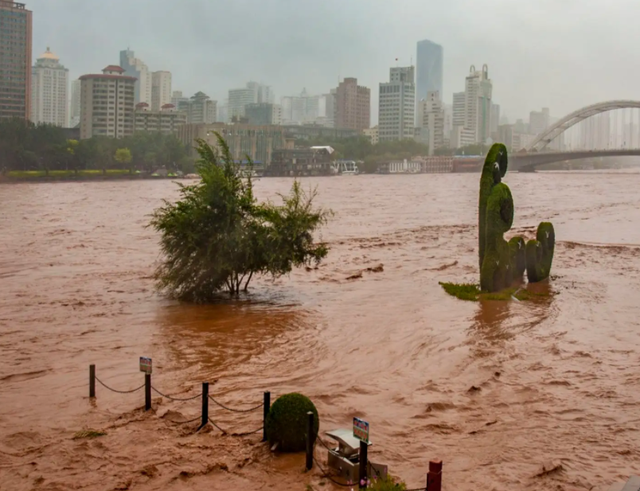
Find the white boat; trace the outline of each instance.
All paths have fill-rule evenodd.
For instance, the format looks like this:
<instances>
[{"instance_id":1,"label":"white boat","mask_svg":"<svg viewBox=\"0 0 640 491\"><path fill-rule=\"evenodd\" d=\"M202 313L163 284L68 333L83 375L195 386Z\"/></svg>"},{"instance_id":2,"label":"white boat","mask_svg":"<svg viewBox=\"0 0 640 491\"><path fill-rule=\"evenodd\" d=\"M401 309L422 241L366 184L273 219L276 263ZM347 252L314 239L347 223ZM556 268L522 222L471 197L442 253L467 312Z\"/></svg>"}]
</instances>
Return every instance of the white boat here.
<instances>
[{"instance_id":1,"label":"white boat","mask_svg":"<svg viewBox=\"0 0 640 491\"><path fill-rule=\"evenodd\" d=\"M334 164L334 168L336 173L344 175L358 175L359 173L358 167L356 161L336 161Z\"/></svg>"}]
</instances>

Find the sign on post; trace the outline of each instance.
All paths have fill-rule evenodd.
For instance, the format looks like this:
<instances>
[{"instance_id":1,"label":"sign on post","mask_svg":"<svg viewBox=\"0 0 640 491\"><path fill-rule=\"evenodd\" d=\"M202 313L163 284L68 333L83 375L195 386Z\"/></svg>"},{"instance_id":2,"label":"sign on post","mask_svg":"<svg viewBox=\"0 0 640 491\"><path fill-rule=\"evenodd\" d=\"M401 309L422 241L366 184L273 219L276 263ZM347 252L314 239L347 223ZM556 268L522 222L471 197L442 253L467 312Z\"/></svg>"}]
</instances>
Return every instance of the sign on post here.
<instances>
[{"instance_id":1,"label":"sign on post","mask_svg":"<svg viewBox=\"0 0 640 491\"><path fill-rule=\"evenodd\" d=\"M369 443L369 423L359 418L355 417L353 419L353 436L361 441L366 442L364 443Z\"/></svg>"},{"instance_id":2,"label":"sign on post","mask_svg":"<svg viewBox=\"0 0 640 491\"><path fill-rule=\"evenodd\" d=\"M152 372L152 359L147 357L140 357L140 371L145 373L147 374L151 374Z\"/></svg>"}]
</instances>

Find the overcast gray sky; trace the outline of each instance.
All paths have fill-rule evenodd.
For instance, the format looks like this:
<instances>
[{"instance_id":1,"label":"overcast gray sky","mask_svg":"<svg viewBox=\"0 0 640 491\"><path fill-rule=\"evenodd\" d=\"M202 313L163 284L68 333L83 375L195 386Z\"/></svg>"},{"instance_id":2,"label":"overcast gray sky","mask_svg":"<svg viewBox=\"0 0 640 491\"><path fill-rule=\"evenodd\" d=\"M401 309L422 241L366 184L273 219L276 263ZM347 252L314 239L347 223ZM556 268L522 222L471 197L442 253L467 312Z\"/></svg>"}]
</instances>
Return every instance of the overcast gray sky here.
<instances>
[{"instance_id":1,"label":"overcast gray sky","mask_svg":"<svg viewBox=\"0 0 640 491\"><path fill-rule=\"evenodd\" d=\"M200 89L219 101L225 100L228 89L242 86L251 79L273 86L277 98L298 93L304 87L313 94L326 93L343 77L353 76L372 89L372 120L377 121L378 83L387 80L389 67L399 58L401 65L408 65L415 56L417 40L429 39L444 46L444 101L451 104L452 93L464 89L464 77L472 64L478 67L487 62L493 85L493 98L512 121L544 106L557 118L586 104L613 99L640 99L640 26L640 0L313 0L23 0L34 13L34 60L49 45L69 70L72 80L85 73L94 73L119 59L119 51L129 47L153 70L170 70L173 74L173 88L191 95Z\"/></svg>"}]
</instances>

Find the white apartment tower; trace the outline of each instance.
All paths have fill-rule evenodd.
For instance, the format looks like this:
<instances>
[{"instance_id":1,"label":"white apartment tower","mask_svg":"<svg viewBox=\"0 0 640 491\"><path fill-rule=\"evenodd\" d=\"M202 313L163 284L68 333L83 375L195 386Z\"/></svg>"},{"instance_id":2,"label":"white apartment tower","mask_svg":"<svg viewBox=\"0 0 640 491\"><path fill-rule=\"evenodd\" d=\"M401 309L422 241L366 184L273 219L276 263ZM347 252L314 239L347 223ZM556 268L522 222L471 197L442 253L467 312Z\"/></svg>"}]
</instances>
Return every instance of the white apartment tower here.
<instances>
[{"instance_id":1,"label":"white apartment tower","mask_svg":"<svg viewBox=\"0 0 640 491\"><path fill-rule=\"evenodd\" d=\"M103 69L102 74L92 74L80 76L81 86L81 103L80 136L82 140L96 136L102 136L120 138L133 134L134 126L134 99L136 78L124 75L124 69L118 66L110 65Z\"/></svg>"},{"instance_id":2,"label":"white apartment tower","mask_svg":"<svg viewBox=\"0 0 640 491\"><path fill-rule=\"evenodd\" d=\"M172 76L170 71L157 71L152 73L151 107L152 111L159 111L164 105L172 103Z\"/></svg>"},{"instance_id":3,"label":"white apartment tower","mask_svg":"<svg viewBox=\"0 0 640 491\"><path fill-rule=\"evenodd\" d=\"M414 66L408 67L394 67L390 69L389 82L379 83L379 118L378 122L379 132L379 141L388 141L408 139L414 139L415 107L415 73Z\"/></svg>"},{"instance_id":4,"label":"white apartment tower","mask_svg":"<svg viewBox=\"0 0 640 491\"><path fill-rule=\"evenodd\" d=\"M61 65L57 56L47 47L47 51L38 58L35 65L32 69L31 88L31 121L35 123L46 123L68 128L69 122L68 97L68 69Z\"/></svg>"},{"instance_id":5,"label":"white apartment tower","mask_svg":"<svg viewBox=\"0 0 640 491\"><path fill-rule=\"evenodd\" d=\"M465 90L465 128L471 131L475 136L475 143L484 143L491 135L491 116L492 94L492 83L489 78L487 65L484 64L481 71L477 71L474 66L471 66L469 75L466 77Z\"/></svg>"}]
</instances>

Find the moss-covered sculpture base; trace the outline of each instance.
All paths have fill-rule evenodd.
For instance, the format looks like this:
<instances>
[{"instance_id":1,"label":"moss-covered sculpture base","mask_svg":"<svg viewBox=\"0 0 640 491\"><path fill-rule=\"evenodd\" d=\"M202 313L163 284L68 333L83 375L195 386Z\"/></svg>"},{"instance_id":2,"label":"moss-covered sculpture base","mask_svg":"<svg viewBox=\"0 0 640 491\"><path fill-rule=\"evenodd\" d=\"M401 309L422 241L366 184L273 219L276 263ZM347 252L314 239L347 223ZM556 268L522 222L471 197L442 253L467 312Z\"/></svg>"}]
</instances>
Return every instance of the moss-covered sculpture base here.
<instances>
[{"instance_id":1,"label":"moss-covered sculpture base","mask_svg":"<svg viewBox=\"0 0 640 491\"><path fill-rule=\"evenodd\" d=\"M515 299L521 301L525 301L543 297L548 297L550 293L536 293L520 287L510 287L497 292L492 293L480 290L479 284L466 283L458 284L454 283L441 282L439 283L447 293L459 299L470 301L492 300L505 301Z\"/></svg>"}]
</instances>

